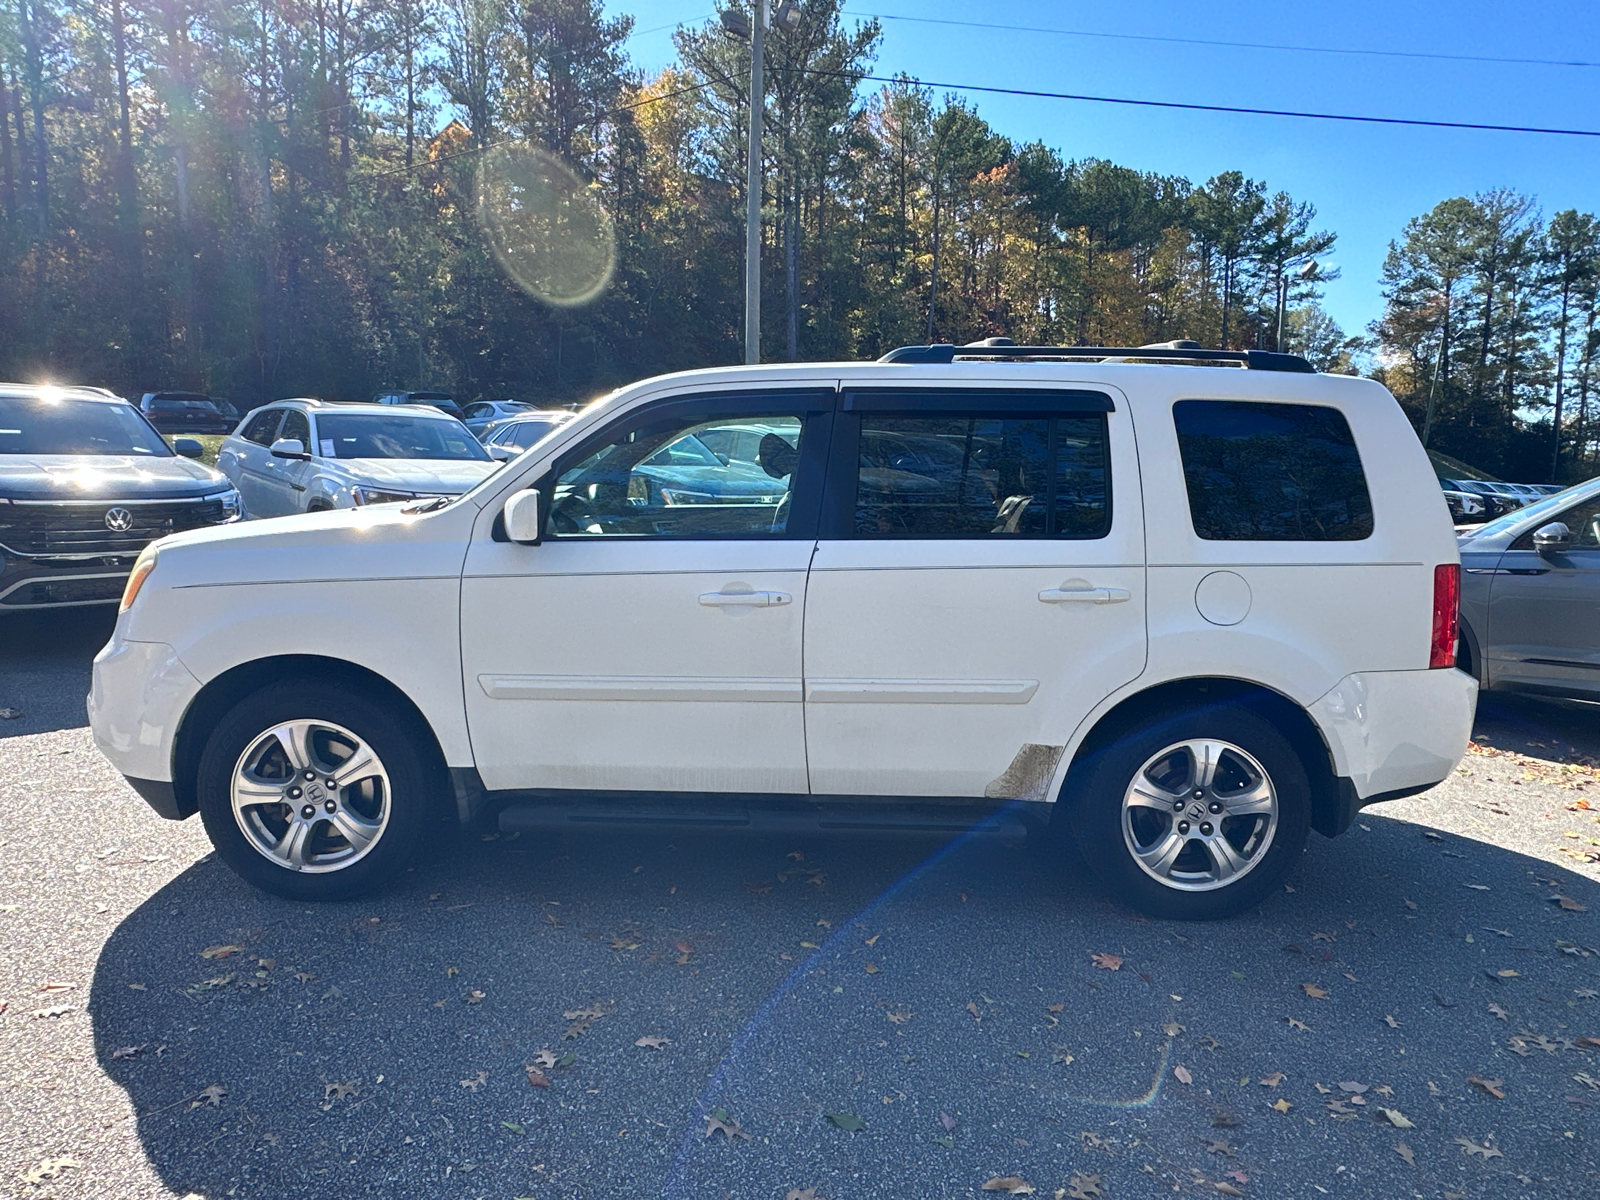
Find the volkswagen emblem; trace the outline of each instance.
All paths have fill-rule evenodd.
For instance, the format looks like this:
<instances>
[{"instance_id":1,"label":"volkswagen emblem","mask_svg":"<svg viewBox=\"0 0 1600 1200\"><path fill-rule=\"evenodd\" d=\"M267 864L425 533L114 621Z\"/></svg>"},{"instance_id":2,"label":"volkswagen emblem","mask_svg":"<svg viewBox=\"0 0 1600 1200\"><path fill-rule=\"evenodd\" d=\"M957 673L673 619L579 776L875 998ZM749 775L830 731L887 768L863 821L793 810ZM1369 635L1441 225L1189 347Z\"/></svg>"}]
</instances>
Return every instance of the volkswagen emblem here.
<instances>
[{"instance_id":1,"label":"volkswagen emblem","mask_svg":"<svg viewBox=\"0 0 1600 1200\"><path fill-rule=\"evenodd\" d=\"M126 532L132 529L134 524L134 516L130 510L124 507L118 506L108 510L104 517L104 523L108 530L116 532Z\"/></svg>"}]
</instances>

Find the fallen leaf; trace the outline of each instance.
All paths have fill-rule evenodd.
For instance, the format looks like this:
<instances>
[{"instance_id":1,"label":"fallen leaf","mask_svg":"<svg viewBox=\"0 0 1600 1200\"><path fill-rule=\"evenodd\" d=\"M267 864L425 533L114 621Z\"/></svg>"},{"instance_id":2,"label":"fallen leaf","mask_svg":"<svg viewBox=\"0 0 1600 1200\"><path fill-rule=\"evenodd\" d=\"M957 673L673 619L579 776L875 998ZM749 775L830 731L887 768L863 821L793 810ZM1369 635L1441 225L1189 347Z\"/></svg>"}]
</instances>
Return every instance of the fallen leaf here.
<instances>
[{"instance_id":1,"label":"fallen leaf","mask_svg":"<svg viewBox=\"0 0 1600 1200\"><path fill-rule=\"evenodd\" d=\"M981 1185L983 1191L1002 1191L1015 1195L1020 1194L1024 1195L1031 1194L1036 1190L1030 1183L1018 1176L992 1177Z\"/></svg>"},{"instance_id":2,"label":"fallen leaf","mask_svg":"<svg viewBox=\"0 0 1600 1200\"><path fill-rule=\"evenodd\" d=\"M304 984L314 981L317 977L309 972L295 972L293 978L297 981Z\"/></svg>"},{"instance_id":3,"label":"fallen leaf","mask_svg":"<svg viewBox=\"0 0 1600 1200\"><path fill-rule=\"evenodd\" d=\"M819 945L813 942L803 940L798 944L803 948L815 950L820 949Z\"/></svg>"},{"instance_id":4,"label":"fallen leaf","mask_svg":"<svg viewBox=\"0 0 1600 1200\"><path fill-rule=\"evenodd\" d=\"M867 1126L863 1120L854 1114L839 1112L828 1112L824 1114L828 1120L841 1130L853 1133L865 1130Z\"/></svg>"},{"instance_id":5,"label":"fallen leaf","mask_svg":"<svg viewBox=\"0 0 1600 1200\"><path fill-rule=\"evenodd\" d=\"M1190 1085L1193 1081L1191 1072L1184 1066L1181 1063L1173 1068L1173 1074L1180 1082L1186 1085Z\"/></svg>"},{"instance_id":6,"label":"fallen leaf","mask_svg":"<svg viewBox=\"0 0 1600 1200\"><path fill-rule=\"evenodd\" d=\"M242 952L243 946L231 944L216 944L208 947L200 952L200 957L207 960L227 957L233 954Z\"/></svg>"},{"instance_id":7,"label":"fallen leaf","mask_svg":"<svg viewBox=\"0 0 1600 1200\"><path fill-rule=\"evenodd\" d=\"M347 1098L356 1094L359 1089L359 1083L355 1081L343 1083L332 1083L324 1085L324 1100L337 1100Z\"/></svg>"},{"instance_id":8,"label":"fallen leaf","mask_svg":"<svg viewBox=\"0 0 1600 1200\"><path fill-rule=\"evenodd\" d=\"M14 720L19 718L23 715L22 710L12 707L0 708L0 719L9 720ZM69 1165L77 1166L76 1162ZM48 1162L53 1160L44 1160Z\"/></svg>"},{"instance_id":9,"label":"fallen leaf","mask_svg":"<svg viewBox=\"0 0 1600 1200\"><path fill-rule=\"evenodd\" d=\"M1107 953L1092 953L1091 958L1095 966L1102 969L1114 971L1119 969L1124 961L1122 957Z\"/></svg>"},{"instance_id":10,"label":"fallen leaf","mask_svg":"<svg viewBox=\"0 0 1600 1200\"><path fill-rule=\"evenodd\" d=\"M1061 1003L1054 1004L1046 1005L1046 1011L1053 1014L1060 1014L1064 1009L1065 1005Z\"/></svg>"},{"instance_id":11,"label":"fallen leaf","mask_svg":"<svg viewBox=\"0 0 1600 1200\"><path fill-rule=\"evenodd\" d=\"M724 1109L718 1108L708 1116L708 1124L705 1136L709 1138L719 1131L724 1133L726 1140L731 1143L737 1138L753 1140L752 1136L742 1130L738 1121L730 1117Z\"/></svg>"},{"instance_id":12,"label":"fallen leaf","mask_svg":"<svg viewBox=\"0 0 1600 1200\"><path fill-rule=\"evenodd\" d=\"M1386 1014L1383 1019L1390 1028L1400 1028L1400 1022L1392 1015Z\"/></svg>"},{"instance_id":13,"label":"fallen leaf","mask_svg":"<svg viewBox=\"0 0 1600 1200\"><path fill-rule=\"evenodd\" d=\"M1505 1099L1505 1094L1501 1079L1486 1079L1477 1075L1470 1075L1467 1080L1469 1084L1477 1087L1497 1099Z\"/></svg>"},{"instance_id":14,"label":"fallen leaf","mask_svg":"<svg viewBox=\"0 0 1600 1200\"><path fill-rule=\"evenodd\" d=\"M975 1001L969 1001L966 1006L966 1010L971 1014L975 1021L981 1021L982 1013Z\"/></svg>"},{"instance_id":15,"label":"fallen leaf","mask_svg":"<svg viewBox=\"0 0 1600 1200\"><path fill-rule=\"evenodd\" d=\"M459 1081L459 1086L475 1092L479 1090L487 1081L487 1071L479 1070L474 1077L467 1079L463 1079Z\"/></svg>"},{"instance_id":16,"label":"fallen leaf","mask_svg":"<svg viewBox=\"0 0 1600 1200\"><path fill-rule=\"evenodd\" d=\"M865 945L869 947L874 946L881 936L881 933L875 935L872 937L865 940Z\"/></svg>"},{"instance_id":17,"label":"fallen leaf","mask_svg":"<svg viewBox=\"0 0 1600 1200\"><path fill-rule=\"evenodd\" d=\"M527 1066L525 1070L527 1079L530 1085L539 1088L547 1088L551 1085L548 1077L537 1066Z\"/></svg>"},{"instance_id":18,"label":"fallen leaf","mask_svg":"<svg viewBox=\"0 0 1600 1200\"><path fill-rule=\"evenodd\" d=\"M534 1057L534 1064L539 1067L544 1068L552 1068L557 1064L558 1056L552 1051L545 1049L537 1053Z\"/></svg>"},{"instance_id":19,"label":"fallen leaf","mask_svg":"<svg viewBox=\"0 0 1600 1200\"><path fill-rule=\"evenodd\" d=\"M525 1127L518 1123L502 1120L501 1126L516 1134L521 1135L525 1133Z\"/></svg>"},{"instance_id":20,"label":"fallen leaf","mask_svg":"<svg viewBox=\"0 0 1600 1200\"><path fill-rule=\"evenodd\" d=\"M1402 1141L1395 1146L1395 1151L1409 1166L1416 1167L1414 1152L1406 1143Z\"/></svg>"},{"instance_id":21,"label":"fallen leaf","mask_svg":"<svg viewBox=\"0 0 1600 1200\"><path fill-rule=\"evenodd\" d=\"M1313 983L1302 983L1301 986L1306 995L1311 998L1321 999L1325 998L1329 995L1328 991Z\"/></svg>"},{"instance_id":22,"label":"fallen leaf","mask_svg":"<svg viewBox=\"0 0 1600 1200\"><path fill-rule=\"evenodd\" d=\"M1492 1003L1487 1006L1487 1011L1497 1018L1503 1021L1508 1020L1508 1014L1502 1007L1497 1004Z\"/></svg>"},{"instance_id":23,"label":"fallen leaf","mask_svg":"<svg viewBox=\"0 0 1600 1200\"><path fill-rule=\"evenodd\" d=\"M1213 1185L1215 1191L1221 1194L1234 1197L1242 1197L1246 1195L1241 1189L1225 1181L1216 1181Z\"/></svg>"},{"instance_id":24,"label":"fallen leaf","mask_svg":"<svg viewBox=\"0 0 1600 1200\"><path fill-rule=\"evenodd\" d=\"M227 1095L227 1088L220 1084L213 1084L202 1090L196 1099L192 1100L189 1106L190 1110L205 1105L219 1108L223 1098Z\"/></svg>"},{"instance_id":25,"label":"fallen leaf","mask_svg":"<svg viewBox=\"0 0 1600 1200\"><path fill-rule=\"evenodd\" d=\"M447 979L459 975L459 968L454 966L447 967L445 972Z\"/></svg>"},{"instance_id":26,"label":"fallen leaf","mask_svg":"<svg viewBox=\"0 0 1600 1200\"><path fill-rule=\"evenodd\" d=\"M947 1132L953 1132L957 1126L957 1122L953 1117L941 1110L939 1114L939 1119L941 1124Z\"/></svg>"},{"instance_id":27,"label":"fallen leaf","mask_svg":"<svg viewBox=\"0 0 1600 1200\"><path fill-rule=\"evenodd\" d=\"M472 989L467 998L467 1003L472 1004L480 1003L485 998L486 994L483 990Z\"/></svg>"},{"instance_id":28,"label":"fallen leaf","mask_svg":"<svg viewBox=\"0 0 1600 1200\"><path fill-rule=\"evenodd\" d=\"M113 1050L111 1057L114 1060L136 1057L145 1049L148 1043L123 1046Z\"/></svg>"},{"instance_id":29,"label":"fallen leaf","mask_svg":"<svg viewBox=\"0 0 1600 1200\"><path fill-rule=\"evenodd\" d=\"M1416 1127L1397 1109L1380 1107L1376 1111L1393 1126L1402 1129L1408 1129Z\"/></svg>"},{"instance_id":30,"label":"fallen leaf","mask_svg":"<svg viewBox=\"0 0 1600 1200\"><path fill-rule=\"evenodd\" d=\"M1479 1145L1464 1137L1456 1137L1453 1141L1463 1147L1463 1152L1469 1156L1476 1154L1487 1160L1492 1157L1504 1157L1498 1149L1486 1144Z\"/></svg>"},{"instance_id":31,"label":"fallen leaf","mask_svg":"<svg viewBox=\"0 0 1600 1200\"><path fill-rule=\"evenodd\" d=\"M1290 1102L1281 1098L1269 1107L1281 1114L1287 1114L1293 1106Z\"/></svg>"},{"instance_id":32,"label":"fallen leaf","mask_svg":"<svg viewBox=\"0 0 1600 1200\"><path fill-rule=\"evenodd\" d=\"M1067 1045L1058 1045L1053 1049L1052 1064L1069 1065L1075 1060Z\"/></svg>"},{"instance_id":33,"label":"fallen leaf","mask_svg":"<svg viewBox=\"0 0 1600 1200\"><path fill-rule=\"evenodd\" d=\"M671 1039L661 1036L650 1035L641 1037L634 1042L635 1047L649 1048L658 1050L670 1043Z\"/></svg>"},{"instance_id":34,"label":"fallen leaf","mask_svg":"<svg viewBox=\"0 0 1600 1200\"><path fill-rule=\"evenodd\" d=\"M1225 1139L1217 1139L1207 1138L1207 1152L1232 1156L1234 1151L1230 1143Z\"/></svg>"},{"instance_id":35,"label":"fallen leaf","mask_svg":"<svg viewBox=\"0 0 1600 1200\"><path fill-rule=\"evenodd\" d=\"M1260 1085L1270 1087L1276 1087L1284 1081L1287 1077L1283 1072L1275 1072L1257 1081Z\"/></svg>"},{"instance_id":36,"label":"fallen leaf","mask_svg":"<svg viewBox=\"0 0 1600 1200\"><path fill-rule=\"evenodd\" d=\"M864 966L865 973L874 974L879 973L880 968L868 961Z\"/></svg>"},{"instance_id":37,"label":"fallen leaf","mask_svg":"<svg viewBox=\"0 0 1600 1200\"><path fill-rule=\"evenodd\" d=\"M45 1181L58 1178L65 1170L78 1168L82 1166L79 1161L68 1156L51 1158L46 1157L25 1172L24 1179L30 1184L36 1185ZM0 710L0 716L9 713L16 713L16 710Z\"/></svg>"},{"instance_id":38,"label":"fallen leaf","mask_svg":"<svg viewBox=\"0 0 1600 1200\"><path fill-rule=\"evenodd\" d=\"M1355 1081L1342 1081L1338 1085L1342 1091L1355 1095L1363 1095L1368 1089L1368 1085L1363 1084Z\"/></svg>"},{"instance_id":39,"label":"fallen leaf","mask_svg":"<svg viewBox=\"0 0 1600 1200\"><path fill-rule=\"evenodd\" d=\"M1072 1200L1099 1200L1104 1194L1100 1185L1101 1177L1098 1173L1089 1175L1075 1173L1070 1177L1066 1194Z\"/></svg>"},{"instance_id":40,"label":"fallen leaf","mask_svg":"<svg viewBox=\"0 0 1600 1200\"><path fill-rule=\"evenodd\" d=\"M1302 1032L1310 1032L1309 1026L1295 1018L1291 1017L1286 1017L1285 1019L1292 1029L1298 1030Z\"/></svg>"},{"instance_id":41,"label":"fallen leaf","mask_svg":"<svg viewBox=\"0 0 1600 1200\"><path fill-rule=\"evenodd\" d=\"M1551 902L1556 903L1563 911L1580 912L1587 911L1587 906L1564 895L1551 896Z\"/></svg>"},{"instance_id":42,"label":"fallen leaf","mask_svg":"<svg viewBox=\"0 0 1600 1200\"><path fill-rule=\"evenodd\" d=\"M1163 1031L1167 1037L1172 1038L1177 1037L1186 1031L1186 1026L1175 1022L1168 1022L1162 1026Z\"/></svg>"},{"instance_id":43,"label":"fallen leaf","mask_svg":"<svg viewBox=\"0 0 1600 1200\"><path fill-rule=\"evenodd\" d=\"M1520 973L1514 969L1499 969L1494 974L1500 978L1515 978L1520 977Z\"/></svg>"},{"instance_id":44,"label":"fallen leaf","mask_svg":"<svg viewBox=\"0 0 1600 1200\"><path fill-rule=\"evenodd\" d=\"M898 1025L906 1023L913 1015L912 1011L903 1007L887 1011L886 1016L889 1021Z\"/></svg>"}]
</instances>

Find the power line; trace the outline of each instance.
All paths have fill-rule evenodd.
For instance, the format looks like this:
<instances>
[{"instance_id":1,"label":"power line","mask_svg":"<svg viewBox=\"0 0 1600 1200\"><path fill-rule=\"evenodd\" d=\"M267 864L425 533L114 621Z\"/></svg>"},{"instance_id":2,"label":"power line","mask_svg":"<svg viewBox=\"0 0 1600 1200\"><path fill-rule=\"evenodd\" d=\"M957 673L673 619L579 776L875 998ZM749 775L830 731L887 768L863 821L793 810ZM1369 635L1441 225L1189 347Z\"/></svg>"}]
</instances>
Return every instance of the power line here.
<instances>
[{"instance_id":1,"label":"power line","mask_svg":"<svg viewBox=\"0 0 1600 1200\"><path fill-rule=\"evenodd\" d=\"M850 10L853 15L876 19L1002 31L1143 42L1152 42L1210 47L1378 57L1509 65L1528 65L1587 68L1600 66L1597 61L1530 58L1342 47L1187 38L1168 35L1152 35L973 22L950 19L903 16Z\"/></svg>"},{"instance_id":2,"label":"power line","mask_svg":"<svg viewBox=\"0 0 1600 1200\"><path fill-rule=\"evenodd\" d=\"M1434 128L1600 138L1600 130L1537 127L1288 110L1088 95L925 80L906 75L886 76L808 69L803 73L864 81L907 84L958 91L1180 110ZM773 72L783 72L786 68L772 67Z\"/></svg>"}]
</instances>

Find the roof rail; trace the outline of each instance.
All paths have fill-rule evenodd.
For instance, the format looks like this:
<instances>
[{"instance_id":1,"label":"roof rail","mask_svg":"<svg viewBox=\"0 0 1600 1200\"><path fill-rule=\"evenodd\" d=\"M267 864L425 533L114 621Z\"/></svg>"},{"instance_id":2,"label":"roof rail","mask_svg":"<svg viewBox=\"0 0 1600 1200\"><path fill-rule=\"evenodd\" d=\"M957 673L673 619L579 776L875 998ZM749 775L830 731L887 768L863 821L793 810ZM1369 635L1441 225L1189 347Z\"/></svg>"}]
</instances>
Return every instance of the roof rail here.
<instances>
[{"instance_id":1,"label":"roof rail","mask_svg":"<svg viewBox=\"0 0 1600 1200\"><path fill-rule=\"evenodd\" d=\"M1128 348L1077 346L1020 346L1006 338L993 337L961 346L946 343L900 347L882 356L878 362L928 365L950 363L958 359L1049 359L1073 361L1170 361L1200 364L1236 364L1247 369L1316 374L1316 368L1302 356L1258 350L1210 350L1193 341L1179 340Z\"/></svg>"}]
</instances>

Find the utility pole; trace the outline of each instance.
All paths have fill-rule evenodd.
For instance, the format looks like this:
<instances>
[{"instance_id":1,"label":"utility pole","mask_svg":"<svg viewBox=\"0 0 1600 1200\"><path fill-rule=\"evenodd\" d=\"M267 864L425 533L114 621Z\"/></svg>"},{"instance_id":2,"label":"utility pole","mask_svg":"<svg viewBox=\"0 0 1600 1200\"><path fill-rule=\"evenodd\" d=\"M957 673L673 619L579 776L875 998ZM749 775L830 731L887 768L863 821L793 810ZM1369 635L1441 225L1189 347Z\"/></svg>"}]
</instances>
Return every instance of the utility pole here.
<instances>
[{"instance_id":1,"label":"utility pole","mask_svg":"<svg viewBox=\"0 0 1600 1200\"><path fill-rule=\"evenodd\" d=\"M760 339L760 309L761 273L760 242L762 128L764 113L764 44L768 13L768 0L755 0L752 28L750 36L751 56L749 136L747 162L747 187L745 293L745 360L747 364L759 364L761 360Z\"/></svg>"},{"instance_id":2,"label":"utility pole","mask_svg":"<svg viewBox=\"0 0 1600 1200\"><path fill-rule=\"evenodd\" d=\"M760 364L761 227L760 220L762 185L761 167L762 128L764 113L764 44L768 27L793 33L802 20L798 0L779 0L774 12L770 0L753 0L753 18L735 9L722 10L719 20L725 32L733 37L750 41L751 51L749 143L747 157L746 261L745 266L745 344L747 364Z\"/></svg>"}]
</instances>

